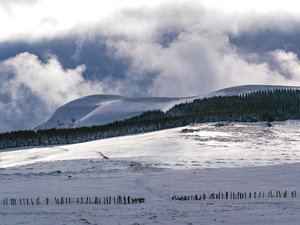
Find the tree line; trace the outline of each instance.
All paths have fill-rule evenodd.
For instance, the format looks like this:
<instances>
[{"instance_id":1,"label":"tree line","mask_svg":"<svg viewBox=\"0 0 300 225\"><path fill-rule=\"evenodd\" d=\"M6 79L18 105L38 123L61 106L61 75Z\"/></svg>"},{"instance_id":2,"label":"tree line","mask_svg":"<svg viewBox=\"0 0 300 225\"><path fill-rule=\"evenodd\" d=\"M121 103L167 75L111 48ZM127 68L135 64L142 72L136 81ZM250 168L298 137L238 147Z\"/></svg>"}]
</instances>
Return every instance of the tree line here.
<instances>
[{"instance_id":1,"label":"tree line","mask_svg":"<svg viewBox=\"0 0 300 225\"><path fill-rule=\"evenodd\" d=\"M176 105L166 112L158 111L152 111L146 112L138 116L104 125L87 127L40 130L36 131L30 130L9 132L0 134L0 149L13 148L31 146L42 146L79 143L84 142L119 136L136 134L146 132L183 126L195 123L229 121L245 122L272 121L283 121L289 119L300 119L300 90L289 90L279 89L277 90L267 90L232 96L220 96L198 99L191 102L183 103Z\"/></svg>"}]
</instances>

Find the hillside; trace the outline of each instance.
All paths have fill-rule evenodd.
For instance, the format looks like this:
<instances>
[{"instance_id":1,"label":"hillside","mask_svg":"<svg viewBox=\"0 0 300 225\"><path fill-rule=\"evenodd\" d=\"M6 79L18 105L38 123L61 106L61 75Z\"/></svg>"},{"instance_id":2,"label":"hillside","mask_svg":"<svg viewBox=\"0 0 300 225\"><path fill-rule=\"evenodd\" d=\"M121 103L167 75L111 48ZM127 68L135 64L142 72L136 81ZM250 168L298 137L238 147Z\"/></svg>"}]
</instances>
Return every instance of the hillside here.
<instances>
[{"instance_id":1,"label":"hillside","mask_svg":"<svg viewBox=\"0 0 300 225\"><path fill-rule=\"evenodd\" d=\"M300 157L299 146L299 120L291 120L266 124L265 120L285 120L291 118L300 118L300 90L280 90L276 89L248 93L240 95L218 96L198 99L176 105L165 111L148 111L132 118L99 126L65 129L57 129L33 131L24 131L0 134L0 148L37 145L37 147L18 148L0 151L0 166L2 182L0 198L3 203L1 207L2 217L7 225L24 224L152 224L198 224L199 220L206 224L272 224L296 224L299 220L299 201L295 194L300 188L298 179ZM104 199L113 196L142 197L146 201L140 204L103 204ZM93 107L98 104L99 98L91 97L80 105ZM210 196L226 196L226 192L238 195L246 193L246 198L215 198ZM180 200L183 196L208 196L200 200ZM120 96L107 96L103 101L119 101ZM28 205L23 204L24 199L32 200ZM98 196L102 204L95 204ZM17 200L15 206L11 206L13 200ZM70 102L70 107L79 106ZM207 123L207 121L228 121ZM82 205L79 199L86 199ZM253 124L248 121L258 121ZM85 141L89 142L72 144ZM51 222L42 223L46 220Z\"/></svg>"},{"instance_id":2,"label":"hillside","mask_svg":"<svg viewBox=\"0 0 300 225\"><path fill-rule=\"evenodd\" d=\"M32 131L20 131L0 134L0 149L30 146L37 146L67 144L71 144L119 136L135 134L183 126L196 123L213 122L225 121L229 122L236 121L240 122L281 121L292 119L300 119L300 90L291 90L268 90L250 93L242 95L224 96L219 96L199 99L189 102L178 104L166 111L148 111L134 117L128 119L117 121L107 124L98 126L42 130Z\"/></svg>"},{"instance_id":3,"label":"hillside","mask_svg":"<svg viewBox=\"0 0 300 225\"><path fill-rule=\"evenodd\" d=\"M270 90L293 90L300 89L300 86L293 86L273 85L240 85L242 86L238 86L230 87L226 88L215 91L207 95L206 97L223 96L241 95L253 92L263 91Z\"/></svg>"},{"instance_id":4,"label":"hillside","mask_svg":"<svg viewBox=\"0 0 300 225\"><path fill-rule=\"evenodd\" d=\"M291 192L300 190L299 174L300 164L300 144L299 121L275 122L273 127L266 127L264 123L233 123L226 126L219 126L215 123L208 123L131 136L121 137L72 145L64 145L11 150L6 152L0 152L1 189L0 198L1 218L5 225L28 224L32 225L75 224L100 224L148 225L157 224L188 225L205 224L223 225L242 224L274 225L291 224L298 224L300 219L299 209L300 205L299 197L291 198ZM258 192L265 192L265 198L219 199L192 200L183 201L173 200L173 196L209 194L220 192ZM144 204L103 204L103 196L127 195L146 198ZM41 204L20 205L19 200L21 198L37 200L38 196ZM90 196L94 202L95 196L101 197L102 204L86 203L86 198ZM275 198L275 192L287 190L289 194L287 198ZM70 203L56 204L54 198L72 198ZM3 205L5 198L18 200L16 206ZM84 197L84 204L78 204L76 198ZM266 197L269 190L274 192L273 198ZM45 203L45 198L49 198L49 205Z\"/></svg>"},{"instance_id":5,"label":"hillside","mask_svg":"<svg viewBox=\"0 0 300 225\"><path fill-rule=\"evenodd\" d=\"M16 166L53 161L100 158L104 158L99 152L110 159L129 158L134 161L141 162L147 162L158 167L177 169L184 168L209 168L254 166L273 165L281 164L288 159L289 163L300 162L300 153L298 145L300 138L300 134L298 129L300 124L300 120L291 120L283 122L274 122L272 127L267 127L264 122L248 123L229 123L219 127L219 123L205 123L147 133L121 137L117 137L77 144L42 147L33 147L0 152L0 168L12 167ZM258 161L257 155L262 152L264 152ZM277 147L277 151L273 153L274 145ZM234 154L231 155L231 148L234 148ZM245 160L238 160L243 157ZM230 154L229 158L225 157Z\"/></svg>"},{"instance_id":6,"label":"hillside","mask_svg":"<svg viewBox=\"0 0 300 225\"><path fill-rule=\"evenodd\" d=\"M102 125L110 123L118 120L122 120L137 116L144 112L158 110L165 111L177 104L205 97L224 96L240 95L248 93L266 90L273 90L280 89L289 90L300 89L300 87L290 86L260 85L245 85L243 86L239 86L222 89L211 93L205 96L189 97L176 98L156 97L131 98L117 95L94 95L81 98L68 103L58 108L48 120L41 124L36 126L33 130L38 130L56 128L70 128L87 126Z\"/></svg>"},{"instance_id":7,"label":"hillside","mask_svg":"<svg viewBox=\"0 0 300 225\"><path fill-rule=\"evenodd\" d=\"M193 98L172 98L156 97L134 98L130 98L122 96L112 95L93 95L81 98L68 103L58 108L48 120L34 128L34 130L38 130L56 128L69 128L86 126L101 125L110 123L119 120L127 119L141 114L147 111L160 110L164 111L179 103L188 101L188 100Z\"/></svg>"}]
</instances>

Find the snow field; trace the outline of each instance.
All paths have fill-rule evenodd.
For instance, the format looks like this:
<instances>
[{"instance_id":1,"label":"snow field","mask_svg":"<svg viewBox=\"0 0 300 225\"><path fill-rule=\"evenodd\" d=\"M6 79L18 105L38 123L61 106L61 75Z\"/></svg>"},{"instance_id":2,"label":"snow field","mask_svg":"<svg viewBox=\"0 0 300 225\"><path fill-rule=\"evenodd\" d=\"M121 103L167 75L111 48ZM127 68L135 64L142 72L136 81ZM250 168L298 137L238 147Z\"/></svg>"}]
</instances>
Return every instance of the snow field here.
<instances>
[{"instance_id":1,"label":"snow field","mask_svg":"<svg viewBox=\"0 0 300 225\"><path fill-rule=\"evenodd\" d=\"M299 173L300 169L300 136L299 121L275 122L273 127L267 128L264 123L235 123L224 126L218 126L209 123L132 136L128 136L71 145L21 149L14 149L0 153L0 176L1 182L0 203L0 224L8 225L17 224L117 224L168 224L172 225L187 224L299 224L300 218L300 203L298 198L276 199L278 198L189 201L174 201L171 196L219 192L245 192L279 190L300 191ZM124 195L144 197L147 201L143 204L129 205L57 205L53 204L37 206L3 206L2 202L5 197L17 198L22 197L30 198L39 197L61 197Z\"/></svg>"}]
</instances>

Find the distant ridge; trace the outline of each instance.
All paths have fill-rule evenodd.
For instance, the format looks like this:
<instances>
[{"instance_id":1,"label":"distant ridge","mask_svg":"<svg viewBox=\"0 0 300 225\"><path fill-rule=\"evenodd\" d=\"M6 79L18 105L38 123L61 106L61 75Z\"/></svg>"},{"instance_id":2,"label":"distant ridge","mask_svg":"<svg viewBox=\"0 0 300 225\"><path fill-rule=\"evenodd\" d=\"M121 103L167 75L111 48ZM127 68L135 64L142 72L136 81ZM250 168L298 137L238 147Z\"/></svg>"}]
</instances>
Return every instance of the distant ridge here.
<instances>
[{"instance_id":1,"label":"distant ridge","mask_svg":"<svg viewBox=\"0 0 300 225\"><path fill-rule=\"evenodd\" d=\"M86 126L101 125L110 123L119 120L129 119L130 118L142 114L143 112L157 110L165 111L177 104L193 100L198 98L207 97L221 96L240 95L252 92L265 90L288 89L300 89L300 86L261 85L244 85L240 86L230 87L216 91L204 96L175 98L161 97L141 97L133 98L117 95L92 95L77 99L66 104L58 108L49 119L34 128L34 130L38 130L56 128L70 128Z\"/></svg>"},{"instance_id":2,"label":"distant ridge","mask_svg":"<svg viewBox=\"0 0 300 225\"><path fill-rule=\"evenodd\" d=\"M144 112L154 110L160 110L164 111L177 104L191 100L192 98L177 98L155 97L132 98L116 95L91 95L70 102L58 108L48 120L34 128L34 130L57 128L69 128L85 126L101 125L113 122L119 120L127 119L141 114Z\"/></svg>"},{"instance_id":3,"label":"distant ridge","mask_svg":"<svg viewBox=\"0 0 300 225\"><path fill-rule=\"evenodd\" d=\"M239 95L248 93L253 92L267 90L286 89L300 89L300 86L290 86L272 85L240 85L242 86L237 86L225 88L211 93L206 96L207 97L220 96Z\"/></svg>"}]
</instances>

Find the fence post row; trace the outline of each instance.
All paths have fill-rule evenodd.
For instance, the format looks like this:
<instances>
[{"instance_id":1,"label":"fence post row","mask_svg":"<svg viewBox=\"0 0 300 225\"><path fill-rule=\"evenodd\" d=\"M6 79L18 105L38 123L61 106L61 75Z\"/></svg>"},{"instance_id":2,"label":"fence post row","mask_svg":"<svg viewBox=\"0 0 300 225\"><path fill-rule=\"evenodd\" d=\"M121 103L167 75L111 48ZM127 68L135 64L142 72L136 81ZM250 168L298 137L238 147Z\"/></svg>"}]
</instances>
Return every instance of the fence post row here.
<instances>
[{"instance_id":1,"label":"fence post row","mask_svg":"<svg viewBox=\"0 0 300 225\"><path fill-rule=\"evenodd\" d=\"M283 191L278 191L280 190L272 191L272 190L265 193L266 192L255 192L257 191L251 192L222 192L206 194L207 193L188 195L179 195L181 196L175 195L172 198L172 200L188 201L191 200L205 200L208 195L208 200L215 200L226 199L224 200L233 199L258 199L267 197L268 198L296 198L297 194L296 190L288 192L287 190Z\"/></svg>"},{"instance_id":2,"label":"fence post row","mask_svg":"<svg viewBox=\"0 0 300 225\"><path fill-rule=\"evenodd\" d=\"M11 205L12 206L21 205L19 206L40 205L50 205L51 203L55 204L60 205L81 204L95 204L99 205L104 204L104 205L119 204L131 204L144 203L146 199L141 197L137 198L129 196L124 196L118 195L120 196L111 196L101 197L95 196L94 198L88 197L78 197L74 198L68 197L61 196L63 197L54 197L54 201L52 202L51 202L51 198L47 197L43 198L39 197L35 198L9 198L7 197L3 199L3 201L2 205L5 206Z\"/></svg>"}]
</instances>

